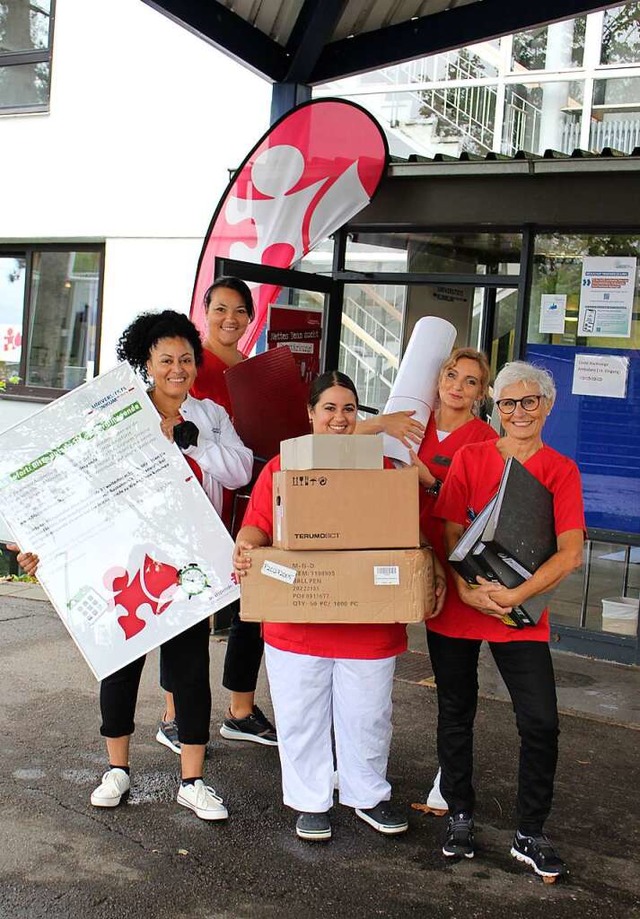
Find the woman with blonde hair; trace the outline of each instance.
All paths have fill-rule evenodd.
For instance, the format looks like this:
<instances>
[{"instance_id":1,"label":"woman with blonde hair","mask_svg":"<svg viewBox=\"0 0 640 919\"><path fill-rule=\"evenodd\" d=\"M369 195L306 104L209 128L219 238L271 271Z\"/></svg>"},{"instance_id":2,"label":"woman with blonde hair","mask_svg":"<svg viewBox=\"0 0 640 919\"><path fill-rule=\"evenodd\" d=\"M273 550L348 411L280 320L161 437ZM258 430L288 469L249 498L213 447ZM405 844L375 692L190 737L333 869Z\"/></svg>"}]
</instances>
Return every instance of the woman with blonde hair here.
<instances>
[{"instance_id":1,"label":"woman with blonde hair","mask_svg":"<svg viewBox=\"0 0 640 919\"><path fill-rule=\"evenodd\" d=\"M441 366L438 382L438 403L429 420L424 438L417 453L412 452L413 463L418 467L420 485L420 523L422 532L434 549L447 574L449 590L455 590L447 562L447 555L443 544L444 524L433 513L439 491L446 478L454 455L465 444L495 440L498 436L491 426L478 418L478 412L487 393L490 376L490 367L484 354L472 348L459 348L454 350ZM440 792L440 771L439 769L426 801L426 809L439 813L447 811L447 805Z\"/></svg>"}]
</instances>

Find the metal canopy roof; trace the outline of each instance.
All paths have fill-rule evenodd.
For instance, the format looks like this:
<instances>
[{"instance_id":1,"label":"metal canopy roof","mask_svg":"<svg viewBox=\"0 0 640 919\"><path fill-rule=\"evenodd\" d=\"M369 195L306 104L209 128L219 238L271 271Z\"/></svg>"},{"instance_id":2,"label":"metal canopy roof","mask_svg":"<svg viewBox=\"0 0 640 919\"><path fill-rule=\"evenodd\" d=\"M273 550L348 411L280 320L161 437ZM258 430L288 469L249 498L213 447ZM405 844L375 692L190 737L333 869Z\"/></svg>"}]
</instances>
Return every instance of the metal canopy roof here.
<instances>
[{"instance_id":1,"label":"metal canopy roof","mask_svg":"<svg viewBox=\"0 0 640 919\"><path fill-rule=\"evenodd\" d=\"M522 0L142 0L147 4L214 45L268 80L279 83L316 84L444 51L620 4L620 0L537 0L533 3Z\"/></svg>"}]
</instances>

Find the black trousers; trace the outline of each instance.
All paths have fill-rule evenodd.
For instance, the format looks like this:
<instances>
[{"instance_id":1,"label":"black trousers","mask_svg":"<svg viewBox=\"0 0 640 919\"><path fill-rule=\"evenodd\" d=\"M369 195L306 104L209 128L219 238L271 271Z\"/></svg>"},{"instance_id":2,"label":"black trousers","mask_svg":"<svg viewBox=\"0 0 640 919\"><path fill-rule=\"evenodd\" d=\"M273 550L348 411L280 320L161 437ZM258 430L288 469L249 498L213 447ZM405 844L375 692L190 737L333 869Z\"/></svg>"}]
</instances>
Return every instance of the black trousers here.
<instances>
[{"instance_id":1,"label":"black trousers","mask_svg":"<svg viewBox=\"0 0 640 919\"><path fill-rule=\"evenodd\" d=\"M239 604L233 616L229 633L223 673L223 686L233 692L255 692L264 647L260 623L248 622L239 619Z\"/></svg>"},{"instance_id":2,"label":"black trousers","mask_svg":"<svg viewBox=\"0 0 640 919\"><path fill-rule=\"evenodd\" d=\"M160 649L161 669L167 676L173 691L180 742L187 744L206 744L209 739L209 729L211 713L211 695L209 675L209 620L205 619L163 644ZM100 687L100 702L102 718L101 734L106 737L115 738L133 734L135 727L134 717L140 680L146 658L143 656L103 680Z\"/></svg>"},{"instance_id":3,"label":"black trousers","mask_svg":"<svg viewBox=\"0 0 640 919\"><path fill-rule=\"evenodd\" d=\"M518 830L529 835L540 833L551 809L558 750L559 729L554 675L549 647L545 642L531 641L489 642L490 650L511 697L521 742L518 777L517 808ZM438 714L437 745L439 762L442 770L441 790L451 813L463 811L473 813L475 801L473 782L473 728L478 696L478 660L481 641L447 637L428 630L428 644L437 687L439 709Z\"/></svg>"}]
</instances>

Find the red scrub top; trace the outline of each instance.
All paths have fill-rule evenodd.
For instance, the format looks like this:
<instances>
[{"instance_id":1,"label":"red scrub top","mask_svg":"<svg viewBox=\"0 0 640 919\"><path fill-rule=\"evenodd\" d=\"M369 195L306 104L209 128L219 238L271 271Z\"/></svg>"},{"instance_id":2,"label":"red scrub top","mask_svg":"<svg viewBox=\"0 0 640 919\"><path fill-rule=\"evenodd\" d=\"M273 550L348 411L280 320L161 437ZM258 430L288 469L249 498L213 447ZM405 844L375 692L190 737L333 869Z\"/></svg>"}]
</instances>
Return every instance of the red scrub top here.
<instances>
[{"instance_id":1,"label":"red scrub top","mask_svg":"<svg viewBox=\"0 0 640 919\"><path fill-rule=\"evenodd\" d=\"M406 625L400 623L380 624L319 624L263 622L263 639L270 645L284 651L321 657L359 659L382 659L402 653L407 647ZM273 535L273 490L272 481L273 473L280 470L280 457L276 456L267 463L255 483L243 521L243 526L259 527L272 541Z\"/></svg>"},{"instance_id":2,"label":"red scrub top","mask_svg":"<svg viewBox=\"0 0 640 919\"><path fill-rule=\"evenodd\" d=\"M225 408L233 422L231 402L224 375L229 366L216 355L205 347L203 351L203 360L197 371L197 375L190 392L193 397L199 399L210 399ZM223 488L223 502L221 518L230 532L233 513L234 492Z\"/></svg>"},{"instance_id":3,"label":"red scrub top","mask_svg":"<svg viewBox=\"0 0 640 919\"><path fill-rule=\"evenodd\" d=\"M499 436L489 424L476 418L471 419L439 441L434 413L431 413L423 440L418 451L418 457L428 468L432 475L444 483L447 477L454 454L465 444L496 440ZM443 538L444 525L442 520L433 515L437 497L420 488L420 525L422 533L434 550L442 564L446 567L446 553L444 549Z\"/></svg>"},{"instance_id":4,"label":"red scrub top","mask_svg":"<svg viewBox=\"0 0 640 919\"><path fill-rule=\"evenodd\" d=\"M229 366L216 355L205 347L203 351L203 360L197 371L197 377L190 391L192 397L200 399L210 399L225 408L231 419L232 418L231 403L224 375Z\"/></svg>"},{"instance_id":5,"label":"red scrub top","mask_svg":"<svg viewBox=\"0 0 640 919\"><path fill-rule=\"evenodd\" d=\"M505 462L493 441L463 446L453 459L446 482L443 486L434 511L435 516L467 527L472 520L497 493ZM518 629L506 625L499 620L472 608L461 600L452 579L448 576L448 588L444 608L439 616L426 622L430 630L449 637L479 639L498 642L515 641L548 641L550 632L547 610L536 625ZM547 446L543 446L523 464L554 496L555 536L574 529L585 530L585 525L581 483L579 469L573 461Z\"/></svg>"}]
</instances>

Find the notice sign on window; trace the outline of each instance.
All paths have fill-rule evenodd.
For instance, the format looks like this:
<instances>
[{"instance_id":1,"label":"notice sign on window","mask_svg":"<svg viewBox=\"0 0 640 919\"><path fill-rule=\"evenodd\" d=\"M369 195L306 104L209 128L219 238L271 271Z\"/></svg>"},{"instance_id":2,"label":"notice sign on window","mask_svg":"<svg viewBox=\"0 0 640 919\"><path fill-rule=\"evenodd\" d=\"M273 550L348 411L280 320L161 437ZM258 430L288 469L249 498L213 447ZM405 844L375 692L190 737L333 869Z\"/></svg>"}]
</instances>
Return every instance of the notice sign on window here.
<instances>
[{"instance_id":1,"label":"notice sign on window","mask_svg":"<svg viewBox=\"0 0 640 919\"><path fill-rule=\"evenodd\" d=\"M572 394L596 396L615 398L625 398L626 394L629 360L626 356L579 354L575 356L572 389Z\"/></svg>"},{"instance_id":2,"label":"notice sign on window","mask_svg":"<svg viewBox=\"0 0 640 919\"><path fill-rule=\"evenodd\" d=\"M631 333L631 324L637 260L635 257L617 257L588 257L583 259L578 329L578 336L616 338L629 338Z\"/></svg>"},{"instance_id":3,"label":"notice sign on window","mask_svg":"<svg viewBox=\"0 0 640 919\"><path fill-rule=\"evenodd\" d=\"M539 333L564 333L567 296L566 294L543 294L541 297L539 328Z\"/></svg>"}]
</instances>

